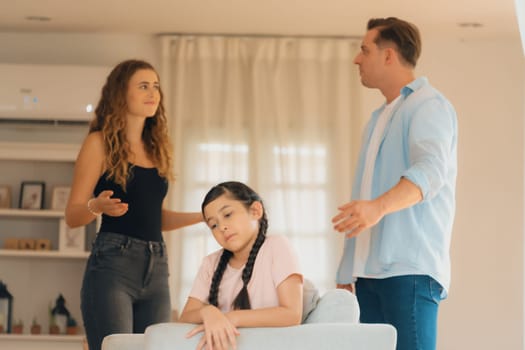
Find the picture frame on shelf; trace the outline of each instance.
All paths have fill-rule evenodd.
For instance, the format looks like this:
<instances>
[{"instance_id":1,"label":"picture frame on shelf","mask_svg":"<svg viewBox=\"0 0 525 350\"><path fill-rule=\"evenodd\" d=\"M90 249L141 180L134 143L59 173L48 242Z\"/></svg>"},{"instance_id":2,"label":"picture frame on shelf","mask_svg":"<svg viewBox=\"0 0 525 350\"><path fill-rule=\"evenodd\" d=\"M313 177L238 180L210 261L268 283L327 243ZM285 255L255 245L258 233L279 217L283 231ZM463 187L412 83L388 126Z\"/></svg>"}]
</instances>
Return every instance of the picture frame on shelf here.
<instances>
[{"instance_id":1,"label":"picture frame on shelf","mask_svg":"<svg viewBox=\"0 0 525 350\"><path fill-rule=\"evenodd\" d=\"M18 244L19 239L11 237L7 237L9 238L4 239L4 243L3 248L6 249L11 249L15 250L19 249L19 242Z\"/></svg>"},{"instance_id":2,"label":"picture frame on shelf","mask_svg":"<svg viewBox=\"0 0 525 350\"><path fill-rule=\"evenodd\" d=\"M64 219L60 219L59 226L59 251L68 252L85 252L85 226L81 226L76 228L72 228L68 227Z\"/></svg>"},{"instance_id":3,"label":"picture frame on shelf","mask_svg":"<svg viewBox=\"0 0 525 350\"><path fill-rule=\"evenodd\" d=\"M19 204L19 209L43 209L44 202L45 186L45 182L37 181L22 181L21 186Z\"/></svg>"},{"instance_id":4,"label":"picture frame on shelf","mask_svg":"<svg viewBox=\"0 0 525 350\"><path fill-rule=\"evenodd\" d=\"M10 208L11 206L11 187L7 185L0 185L0 208Z\"/></svg>"},{"instance_id":5,"label":"picture frame on shelf","mask_svg":"<svg viewBox=\"0 0 525 350\"><path fill-rule=\"evenodd\" d=\"M67 186L56 186L53 188L51 204L51 209L56 210L65 210L69 196L71 188Z\"/></svg>"},{"instance_id":6,"label":"picture frame on shelf","mask_svg":"<svg viewBox=\"0 0 525 350\"><path fill-rule=\"evenodd\" d=\"M35 246L35 250L42 251L50 251L51 249L51 241L48 239L40 238L42 239L36 239Z\"/></svg>"}]
</instances>

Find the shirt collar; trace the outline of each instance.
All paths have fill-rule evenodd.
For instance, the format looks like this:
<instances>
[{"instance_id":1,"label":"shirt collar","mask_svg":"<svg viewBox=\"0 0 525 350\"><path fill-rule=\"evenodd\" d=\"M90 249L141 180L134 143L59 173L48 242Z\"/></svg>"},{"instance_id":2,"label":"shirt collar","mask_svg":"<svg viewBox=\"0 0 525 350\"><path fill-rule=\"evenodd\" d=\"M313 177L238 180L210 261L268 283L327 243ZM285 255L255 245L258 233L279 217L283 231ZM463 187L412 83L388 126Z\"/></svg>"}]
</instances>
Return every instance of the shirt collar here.
<instances>
[{"instance_id":1,"label":"shirt collar","mask_svg":"<svg viewBox=\"0 0 525 350\"><path fill-rule=\"evenodd\" d=\"M428 79L425 77L420 77L405 86L401 89L400 93L405 97L409 96L410 94L426 85L428 85Z\"/></svg>"}]
</instances>

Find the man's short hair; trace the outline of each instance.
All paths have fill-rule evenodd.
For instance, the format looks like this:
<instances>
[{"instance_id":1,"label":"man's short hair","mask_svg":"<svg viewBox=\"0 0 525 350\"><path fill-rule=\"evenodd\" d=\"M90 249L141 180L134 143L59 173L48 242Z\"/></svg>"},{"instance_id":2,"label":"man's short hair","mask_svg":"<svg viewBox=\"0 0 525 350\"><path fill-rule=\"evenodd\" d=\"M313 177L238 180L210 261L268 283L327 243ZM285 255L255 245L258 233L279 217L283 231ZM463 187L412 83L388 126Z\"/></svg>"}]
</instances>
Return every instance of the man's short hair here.
<instances>
[{"instance_id":1,"label":"man's short hair","mask_svg":"<svg viewBox=\"0 0 525 350\"><path fill-rule=\"evenodd\" d=\"M395 17L390 17L386 18L373 18L368 21L367 30L378 29L378 34L374 41L379 48L387 43L394 43L402 59L407 64L415 68L418 59L421 53L421 40L418 28L414 25L408 22L399 19Z\"/></svg>"}]
</instances>

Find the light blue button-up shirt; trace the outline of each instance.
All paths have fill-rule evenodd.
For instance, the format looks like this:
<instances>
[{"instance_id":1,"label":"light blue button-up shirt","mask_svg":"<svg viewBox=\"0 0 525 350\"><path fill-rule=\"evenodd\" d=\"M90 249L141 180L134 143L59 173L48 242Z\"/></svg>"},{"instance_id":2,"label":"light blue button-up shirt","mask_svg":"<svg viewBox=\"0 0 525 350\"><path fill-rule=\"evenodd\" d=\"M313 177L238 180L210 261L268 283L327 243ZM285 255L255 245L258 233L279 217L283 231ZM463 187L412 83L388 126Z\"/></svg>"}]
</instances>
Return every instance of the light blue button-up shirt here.
<instances>
[{"instance_id":1,"label":"light blue button-up shirt","mask_svg":"<svg viewBox=\"0 0 525 350\"><path fill-rule=\"evenodd\" d=\"M402 176L420 187L424 200L413 206L387 215L376 225L370 229L370 250L365 266L365 275L374 278L385 278L404 275L423 274L431 276L444 287L443 298L447 295L450 284L450 257L449 250L455 210L455 187L457 171L457 120L454 108L444 96L429 84L425 77L421 77L402 88L400 101L385 129L376 159L372 183L371 199L380 196L398 183ZM352 199L358 199L360 191L366 154L370 139L378 118L385 105L373 112L365 129L352 191ZM345 284L354 282L356 278L353 269L355 238L345 239L344 251L337 274L337 283Z\"/></svg>"}]
</instances>

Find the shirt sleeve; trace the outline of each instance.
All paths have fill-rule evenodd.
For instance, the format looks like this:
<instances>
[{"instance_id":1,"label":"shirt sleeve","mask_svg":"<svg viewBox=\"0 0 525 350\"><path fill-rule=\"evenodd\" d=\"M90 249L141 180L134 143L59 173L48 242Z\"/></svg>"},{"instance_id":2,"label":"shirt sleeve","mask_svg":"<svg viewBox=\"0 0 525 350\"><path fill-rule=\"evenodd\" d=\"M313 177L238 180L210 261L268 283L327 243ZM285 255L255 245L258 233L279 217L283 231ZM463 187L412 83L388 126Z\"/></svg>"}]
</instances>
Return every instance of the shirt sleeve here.
<instances>
[{"instance_id":1,"label":"shirt sleeve","mask_svg":"<svg viewBox=\"0 0 525 350\"><path fill-rule=\"evenodd\" d=\"M289 240L285 236L271 236L268 243L271 243L272 255L272 276L274 284L277 287L288 277L294 274L299 275L303 280L303 277L299 262L298 257Z\"/></svg>"},{"instance_id":2,"label":"shirt sleeve","mask_svg":"<svg viewBox=\"0 0 525 350\"><path fill-rule=\"evenodd\" d=\"M424 200L433 198L439 191L445 183L453 160L453 155L452 151L455 145L457 129L455 113L446 103L436 98L425 102L419 107L412 120L409 133L410 153L410 159L411 167L402 175L414 183L421 189Z\"/></svg>"},{"instance_id":3,"label":"shirt sleeve","mask_svg":"<svg viewBox=\"0 0 525 350\"><path fill-rule=\"evenodd\" d=\"M214 271L214 267L217 256L221 257L216 252L205 257L202 262L194 281L192 288L188 296L199 300L204 303L208 304L209 291Z\"/></svg>"}]
</instances>

